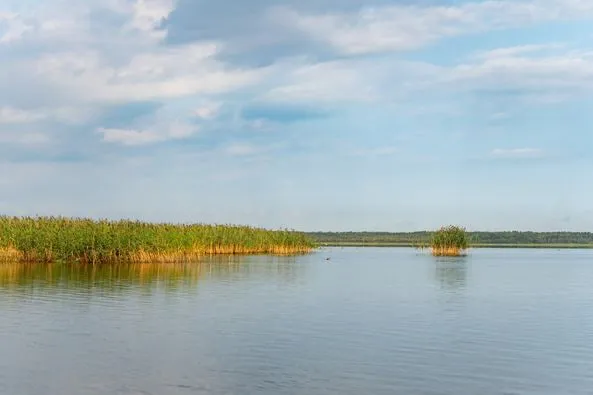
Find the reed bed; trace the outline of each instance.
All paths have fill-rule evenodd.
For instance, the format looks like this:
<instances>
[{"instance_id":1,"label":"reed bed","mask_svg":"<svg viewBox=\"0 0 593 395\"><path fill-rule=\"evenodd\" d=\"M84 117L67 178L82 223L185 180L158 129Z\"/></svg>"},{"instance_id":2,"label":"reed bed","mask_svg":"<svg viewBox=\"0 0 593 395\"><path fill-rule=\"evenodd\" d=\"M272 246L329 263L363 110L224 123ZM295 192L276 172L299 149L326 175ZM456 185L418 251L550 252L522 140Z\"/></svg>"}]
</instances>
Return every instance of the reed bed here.
<instances>
[{"instance_id":1,"label":"reed bed","mask_svg":"<svg viewBox=\"0 0 593 395\"><path fill-rule=\"evenodd\" d=\"M43 262L48 263L61 261L68 262L95 263L166 263L194 261L205 255L225 254L234 255L263 254L290 255L310 252L314 247L313 242L303 233L286 230L275 231L245 226L192 224L186 225L163 223L150 223L126 220L116 221L58 217L14 217L0 216L0 261L9 262Z\"/></svg>"},{"instance_id":2,"label":"reed bed","mask_svg":"<svg viewBox=\"0 0 593 395\"><path fill-rule=\"evenodd\" d=\"M469 241L465 229L461 227L450 225L452 226L443 227L433 234L431 245L432 253L435 256L460 256L464 254L464 251L468 249L469 245Z\"/></svg>"}]
</instances>

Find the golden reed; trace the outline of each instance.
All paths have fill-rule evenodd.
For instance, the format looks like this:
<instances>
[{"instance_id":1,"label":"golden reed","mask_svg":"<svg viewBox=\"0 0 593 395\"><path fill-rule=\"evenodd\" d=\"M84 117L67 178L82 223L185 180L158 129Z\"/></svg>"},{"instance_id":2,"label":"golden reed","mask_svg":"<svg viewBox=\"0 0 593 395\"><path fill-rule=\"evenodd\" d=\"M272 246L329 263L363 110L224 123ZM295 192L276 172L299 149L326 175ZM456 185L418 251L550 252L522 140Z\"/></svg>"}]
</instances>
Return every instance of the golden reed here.
<instances>
[{"instance_id":1,"label":"golden reed","mask_svg":"<svg viewBox=\"0 0 593 395\"><path fill-rule=\"evenodd\" d=\"M432 254L433 256L442 257L454 257L461 256L465 255L462 249L461 249L457 247L432 247Z\"/></svg>"},{"instance_id":2,"label":"golden reed","mask_svg":"<svg viewBox=\"0 0 593 395\"><path fill-rule=\"evenodd\" d=\"M146 223L138 221L116 221L53 217L22 218L0 216L0 262L50 263L55 262L106 263L170 263L195 261L206 255L251 255L255 254L294 255L310 252L316 246L304 233L285 230L270 230L245 226L196 224L192 225L181 225L162 223Z\"/></svg>"},{"instance_id":3,"label":"golden reed","mask_svg":"<svg viewBox=\"0 0 593 395\"><path fill-rule=\"evenodd\" d=\"M230 245L232 246L225 246L197 247L186 250L156 252L152 252L141 250L119 255L115 254L98 256L97 254L89 253L78 257L73 256L68 260L73 260L88 264L95 263L181 263L194 262L199 260L206 256L215 255L257 255L262 254L281 255L292 255L305 254L311 251L312 247L298 246L277 246L257 248L247 248L240 246ZM31 253L26 253L11 247L0 248L0 263L12 263L16 262L29 263L50 263L60 259L54 259L53 254L49 251L43 254Z\"/></svg>"}]
</instances>

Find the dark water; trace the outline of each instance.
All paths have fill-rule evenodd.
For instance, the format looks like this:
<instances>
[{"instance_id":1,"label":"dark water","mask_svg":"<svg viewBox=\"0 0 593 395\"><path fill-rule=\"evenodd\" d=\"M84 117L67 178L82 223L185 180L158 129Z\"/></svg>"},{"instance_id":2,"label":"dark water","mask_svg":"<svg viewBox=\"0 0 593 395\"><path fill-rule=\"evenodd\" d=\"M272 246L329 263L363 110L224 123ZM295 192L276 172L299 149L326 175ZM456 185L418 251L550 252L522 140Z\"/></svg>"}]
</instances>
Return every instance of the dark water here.
<instances>
[{"instance_id":1,"label":"dark water","mask_svg":"<svg viewBox=\"0 0 593 395\"><path fill-rule=\"evenodd\" d=\"M204 264L159 266L147 265L89 268L58 266L0 265L0 395L177 394L450 394L454 395L529 394L547 395L593 394L593 251L561 250L478 250L465 259L438 260L409 249L353 249L329 249L309 256L294 258L255 257L239 259L220 258Z\"/></svg>"}]
</instances>

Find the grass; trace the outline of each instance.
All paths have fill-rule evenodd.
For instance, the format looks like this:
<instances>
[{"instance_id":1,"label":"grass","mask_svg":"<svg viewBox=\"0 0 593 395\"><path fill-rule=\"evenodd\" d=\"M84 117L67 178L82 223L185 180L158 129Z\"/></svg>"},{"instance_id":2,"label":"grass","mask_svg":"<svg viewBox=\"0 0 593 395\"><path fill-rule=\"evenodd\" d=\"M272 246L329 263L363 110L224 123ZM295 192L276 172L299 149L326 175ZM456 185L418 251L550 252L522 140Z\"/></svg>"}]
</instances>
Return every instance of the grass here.
<instances>
[{"instance_id":1,"label":"grass","mask_svg":"<svg viewBox=\"0 0 593 395\"><path fill-rule=\"evenodd\" d=\"M431 242L431 248L433 256L460 256L469 246L469 241L465 229L460 227L451 225L452 226L443 227L434 233Z\"/></svg>"},{"instance_id":2,"label":"grass","mask_svg":"<svg viewBox=\"0 0 593 395\"><path fill-rule=\"evenodd\" d=\"M234 255L263 254L288 255L310 252L314 247L313 242L303 233L285 230L275 231L244 226L222 225L182 225L162 223L158 224L124 220L120 221L96 220L81 218L47 217L14 217L0 216L0 261L9 262L39 262L124 263L143 263L148 262L165 263L194 261L205 255L224 254Z\"/></svg>"}]
</instances>

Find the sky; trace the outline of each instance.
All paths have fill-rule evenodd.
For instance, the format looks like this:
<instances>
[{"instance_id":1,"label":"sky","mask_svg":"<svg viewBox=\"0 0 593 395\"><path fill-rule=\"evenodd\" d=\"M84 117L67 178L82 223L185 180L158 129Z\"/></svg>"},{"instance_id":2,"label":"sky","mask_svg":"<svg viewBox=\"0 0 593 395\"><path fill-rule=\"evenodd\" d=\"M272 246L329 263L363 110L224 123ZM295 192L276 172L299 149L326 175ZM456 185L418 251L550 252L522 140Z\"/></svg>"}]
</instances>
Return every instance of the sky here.
<instances>
[{"instance_id":1,"label":"sky","mask_svg":"<svg viewBox=\"0 0 593 395\"><path fill-rule=\"evenodd\" d=\"M226 223L314 231L414 231L455 223L473 230L593 230L593 23L592 0L176 0L0 0L0 215L50 215L174 222Z\"/></svg>"}]
</instances>

